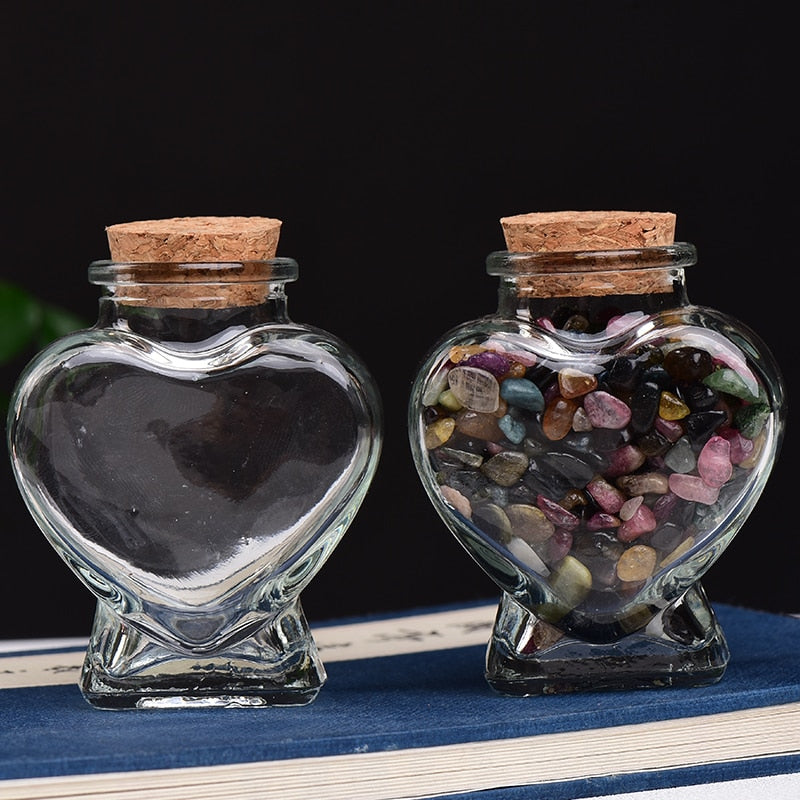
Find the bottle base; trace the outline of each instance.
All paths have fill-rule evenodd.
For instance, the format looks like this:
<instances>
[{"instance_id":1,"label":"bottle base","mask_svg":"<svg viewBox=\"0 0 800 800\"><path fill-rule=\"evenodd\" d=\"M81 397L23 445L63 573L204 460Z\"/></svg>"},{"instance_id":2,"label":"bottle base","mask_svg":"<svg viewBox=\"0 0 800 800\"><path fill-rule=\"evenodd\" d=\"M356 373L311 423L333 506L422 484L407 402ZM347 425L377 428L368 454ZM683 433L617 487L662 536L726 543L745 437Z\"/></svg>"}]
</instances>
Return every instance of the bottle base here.
<instances>
[{"instance_id":1,"label":"bottle base","mask_svg":"<svg viewBox=\"0 0 800 800\"><path fill-rule=\"evenodd\" d=\"M317 653L316 646L298 602L280 614L251 636L216 652L197 656L174 651L152 640L113 613L105 603L99 602L79 684L83 696L88 703L96 708L112 710L159 708L164 709L193 708L244 708L306 705L314 700L326 679L326 673Z\"/></svg>"},{"instance_id":2,"label":"bottle base","mask_svg":"<svg viewBox=\"0 0 800 800\"><path fill-rule=\"evenodd\" d=\"M724 634L698 582L675 602L655 614L646 626L611 642L591 642L571 637L519 605L507 593L503 595L487 652L485 677L489 685L500 694L519 696L557 694L586 691L621 690L667 687L697 687L716 683L724 674L729 658L729 651Z\"/></svg>"}]
</instances>

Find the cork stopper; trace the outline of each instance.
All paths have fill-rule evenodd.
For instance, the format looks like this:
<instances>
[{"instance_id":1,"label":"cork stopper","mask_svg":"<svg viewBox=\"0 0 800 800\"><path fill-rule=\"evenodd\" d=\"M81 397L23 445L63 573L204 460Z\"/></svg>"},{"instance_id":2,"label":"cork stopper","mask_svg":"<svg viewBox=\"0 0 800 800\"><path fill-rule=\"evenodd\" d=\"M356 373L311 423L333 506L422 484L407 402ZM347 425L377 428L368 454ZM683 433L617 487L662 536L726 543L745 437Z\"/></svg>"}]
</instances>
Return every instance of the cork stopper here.
<instances>
[{"instance_id":1,"label":"cork stopper","mask_svg":"<svg viewBox=\"0 0 800 800\"><path fill-rule=\"evenodd\" d=\"M673 280L669 270L664 268L649 268L645 257L638 263L627 258L614 256L614 252L666 246L674 244L676 214L669 212L623 211L558 211L528 213L500 218L508 252L513 253L548 254L581 253L580 266L570 270L564 258L556 258L552 265L543 264L534 278L527 278L519 283L539 296L568 297L666 292L671 290ZM594 250L595 256L586 256Z\"/></svg>"},{"instance_id":2,"label":"cork stopper","mask_svg":"<svg viewBox=\"0 0 800 800\"><path fill-rule=\"evenodd\" d=\"M178 263L207 263L269 260L275 258L281 225L281 220L261 217L224 217L200 216L138 221L111 225L106 228L111 258L114 262L141 263L165 262Z\"/></svg>"},{"instance_id":3,"label":"cork stopper","mask_svg":"<svg viewBox=\"0 0 800 800\"><path fill-rule=\"evenodd\" d=\"M669 212L587 211L562 211L558 212L535 212L500 218L508 251L515 252L595 251L634 249L667 245L674 243L676 214Z\"/></svg>"},{"instance_id":4,"label":"cork stopper","mask_svg":"<svg viewBox=\"0 0 800 800\"><path fill-rule=\"evenodd\" d=\"M136 221L111 225L106 228L111 260L115 266L114 296L130 305L184 308L215 308L252 305L264 302L268 292L267 280L274 274L271 265L264 263L275 258L282 221L273 218L232 216L228 217L200 216Z\"/></svg>"}]
</instances>

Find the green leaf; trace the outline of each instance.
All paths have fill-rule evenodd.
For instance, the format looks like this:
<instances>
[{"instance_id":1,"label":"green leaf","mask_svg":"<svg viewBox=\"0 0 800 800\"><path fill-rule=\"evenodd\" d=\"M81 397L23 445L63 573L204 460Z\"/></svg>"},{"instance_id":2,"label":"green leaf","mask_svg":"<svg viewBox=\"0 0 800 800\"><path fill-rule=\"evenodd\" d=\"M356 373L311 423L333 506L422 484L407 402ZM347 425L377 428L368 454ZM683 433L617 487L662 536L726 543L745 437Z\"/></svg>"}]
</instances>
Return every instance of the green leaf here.
<instances>
[{"instance_id":1,"label":"green leaf","mask_svg":"<svg viewBox=\"0 0 800 800\"><path fill-rule=\"evenodd\" d=\"M31 344L41 325L42 313L42 308L40 304L33 296L23 289L5 281L0 281L0 363L7 361L20 353Z\"/></svg>"},{"instance_id":2,"label":"green leaf","mask_svg":"<svg viewBox=\"0 0 800 800\"><path fill-rule=\"evenodd\" d=\"M50 305L44 305L42 309L41 322L37 337L37 343L39 347L43 347L49 343L79 329L86 327L84 320L69 311Z\"/></svg>"}]
</instances>

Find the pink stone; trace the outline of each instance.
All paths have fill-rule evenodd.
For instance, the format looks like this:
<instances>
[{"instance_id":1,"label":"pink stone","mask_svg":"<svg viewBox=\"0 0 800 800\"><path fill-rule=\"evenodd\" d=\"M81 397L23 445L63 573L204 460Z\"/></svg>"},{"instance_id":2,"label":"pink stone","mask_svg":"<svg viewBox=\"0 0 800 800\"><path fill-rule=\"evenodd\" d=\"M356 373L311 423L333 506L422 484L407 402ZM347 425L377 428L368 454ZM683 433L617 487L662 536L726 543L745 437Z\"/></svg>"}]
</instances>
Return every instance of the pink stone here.
<instances>
[{"instance_id":1,"label":"pink stone","mask_svg":"<svg viewBox=\"0 0 800 800\"><path fill-rule=\"evenodd\" d=\"M466 518L472 518L472 509L469 500L461 493L449 486L444 485L440 487L441 493L445 500Z\"/></svg>"},{"instance_id":2,"label":"pink stone","mask_svg":"<svg viewBox=\"0 0 800 800\"><path fill-rule=\"evenodd\" d=\"M583 406L593 427L619 430L625 427L631 420L631 409L622 401L610 393L600 390L588 394L584 397Z\"/></svg>"},{"instance_id":3,"label":"pink stone","mask_svg":"<svg viewBox=\"0 0 800 800\"><path fill-rule=\"evenodd\" d=\"M677 441L684 433L683 427L678 420L666 420L657 416L654 424L657 431L669 441L673 443Z\"/></svg>"},{"instance_id":4,"label":"pink stone","mask_svg":"<svg viewBox=\"0 0 800 800\"><path fill-rule=\"evenodd\" d=\"M704 482L702 478L698 476L676 473L672 473L669 478L669 482L670 490L676 495L682 499L701 503L702 504L711 505L717 501L719 493L719 488L710 486Z\"/></svg>"},{"instance_id":5,"label":"pink stone","mask_svg":"<svg viewBox=\"0 0 800 800\"><path fill-rule=\"evenodd\" d=\"M571 531L564 528L557 528L547 542L548 556L548 560L551 564L561 560L570 552L573 542L573 535Z\"/></svg>"},{"instance_id":6,"label":"pink stone","mask_svg":"<svg viewBox=\"0 0 800 800\"><path fill-rule=\"evenodd\" d=\"M619 518L610 514L599 512L590 517L586 523L587 530L593 531L606 530L620 527L621 522Z\"/></svg>"},{"instance_id":7,"label":"pink stone","mask_svg":"<svg viewBox=\"0 0 800 800\"><path fill-rule=\"evenodd\" d=\"M625 501L625 495L601 476L596 476L586 485L586 489L602 510L610 514L617 514Z\"/></svg>"},{"instance_id":8,"label":"pink stone","mask_svg":"<svg viewBox=\"0 0 800 800\"><path fill-rule=\"evenodd\" d=\"M699 454L697 462L697 470L700 476L707 485L716 488L722 487L731 477L733 468L730 457L731 446L729 441L721 436L715 435L708 440Z\"/></svg>"},{"instance_id":9,"label":"pink stone","mask_svg":"<svg viewBox=\"0 0 800 800\"><path fill-rule=\"evenodd\" d=\"M548 331L555 332L556 328L550 318L545 317L541 317L536 320L535 325L539 326Z\"/></svg>"},{"instance_id":10,"label":"pink stone","mask_svg":"<svg viewBox=\"0 0 800 800\"><path fill-rule=\"evenodd\" d=\"M641 504L636 510L631 518L623 522L617 531L617 537L624 542L630 542L642 535L653 530L658 526L654 515L652 511L648 506Z\"/></svg>"},{"instance_id":11,"label":"pink stone","mask_svg":"<svg viewBox=\"0 0 800 800\"><path fill-rule=\"evenodd\" d=\"M673 512L677 506L679 498L673 493L668 493L658 498L653 505L653 510L656 520L661 523L670 520Z\"/></svg>"},{"instance_id":12,"label":"pink stone","mask_svg":"<svg viewBox=\"0 0 800 800\"><path fill-rule=\"evenodd\" d=\"M462 366L468 366L478 368L491 373L496 377L500 377L508 373L511 363L509 359L504 355L490 350L486 350L469 356L459 363Z\"/></svg>"},{"instance_id":13,"label":"pink stone","mask_svg":"<svg viewBox=\"0 0 800 800\"><path fill-rule=\"evenodd\" d=\"M626 522L632 519L636 514L643 503L644 499L642 495L637 495L624 502L619 512L620 519Z\"/></svg>"},{"instance_id":14,"label":"pink stone","mask_svg":"<svg viewBox=\"0 0 800 800\"><path fill-rule=\"evenodd\" d=\"M719 434L729 441L730 445L730 460L732 464L740 464L745 461L751 456L755 449L755 445L754 441L745 437L737 430L733 428L726 428Z\"/></svg>"},{"instance_id":15,"label":"pink stone","mask_svg":"<svg viewBox=\"0 0 800 800\"><path fill-rule=\"evenodd\" d=\"M579 518L564 508L559 504L542 495L538 495L537 500L537 505L549 520L556 526L567 530L571 530L577 527L579 523Z\"/></svg>"},{"instance_id":16,"label":"pink stone","mask_svg":"<svg viewBox=\"0 0 800 800\"><path fill-rule=\"evenodd\" d=\"M609 457L609 464L604 474L609 477L616 477L631 473L643 465L646 459L644 453L633 445L628 444L621 447L611 453Z\"/></svg>"}]
</instances>

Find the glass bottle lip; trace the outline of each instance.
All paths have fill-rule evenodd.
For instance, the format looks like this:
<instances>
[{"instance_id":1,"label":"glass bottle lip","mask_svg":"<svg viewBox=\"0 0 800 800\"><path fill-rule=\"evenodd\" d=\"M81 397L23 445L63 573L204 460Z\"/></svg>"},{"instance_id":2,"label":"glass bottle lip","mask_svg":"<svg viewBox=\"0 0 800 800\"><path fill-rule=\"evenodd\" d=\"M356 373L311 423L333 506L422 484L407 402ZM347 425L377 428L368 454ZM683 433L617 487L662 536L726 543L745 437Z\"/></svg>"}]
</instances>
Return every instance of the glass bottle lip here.
<instances>
[{"instance_id":1,"label":"glass bottle lip","mask_svg":"<svg viewBox=\"0 0 800 800\"><path fill-rule=\"evenodd\" d=\"M611 250L524 252L494 251L486 257L486 271L491 276L509 277L595 272L646 269L671 269L689 266L697 263L697 252L693 243L679 242L669 245L633 249Z\"/></svg>"},{"instance_id":2,"label":"glass bottle lip","mask_svg":"<svg viewBox=\"0 0 800 800\"><path fill-rule=\"evenodd\" d=\"M91 262L88 269L88 279L91 284L110 286L121 284L175 284L200 283L227 284L269 282L291 282L297 280L299 273L298 262L291 258L278 257L272 259L256 261L226 262L117 262L110 260L99 260Z\"/></svg>"}]
</instances>

